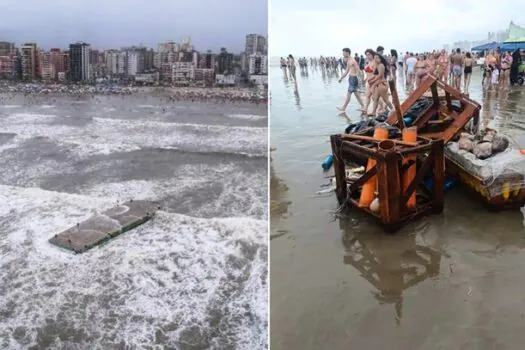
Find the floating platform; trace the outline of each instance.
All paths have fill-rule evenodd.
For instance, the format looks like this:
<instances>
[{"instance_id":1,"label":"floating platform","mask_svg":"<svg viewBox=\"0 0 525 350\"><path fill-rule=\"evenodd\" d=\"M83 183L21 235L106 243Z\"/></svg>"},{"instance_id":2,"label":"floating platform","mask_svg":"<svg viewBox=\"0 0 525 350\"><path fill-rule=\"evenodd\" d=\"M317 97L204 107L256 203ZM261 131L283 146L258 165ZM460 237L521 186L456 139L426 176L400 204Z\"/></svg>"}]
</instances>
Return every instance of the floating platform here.
<instances>
[{"instance_id":1,"label":"floating platform","mask_svg":"<svg viewBox=\"0 0 525 350\"><path fill-rule=\"evenodd\" d=\"M452 142L445 148L446 164L446 169L447 173L458 177L463 185L465 186L492 211L498 211L522 207L525 203L525 157L518 149L509 148L505 151L494 155L487 159L483 160L477 159L475 155L471 153L460 149L457 142Z\"/></svg>"},{"instance_id":2,"label":"floating platform","mask_svg":"<svg viewBox=\"0 0 525 350\"><path fill-rule=\"evenodd\" d=\"M49 241L53 245L78 253L82 253L96 246L98 246L121 234L134 228L150 220L155 214L156 209L158 209L157 204L150 201L134 201L132 200L123 204L110 209L100 214L94 216L60 233L53 236Z\"/></svg>"}]
</instances>

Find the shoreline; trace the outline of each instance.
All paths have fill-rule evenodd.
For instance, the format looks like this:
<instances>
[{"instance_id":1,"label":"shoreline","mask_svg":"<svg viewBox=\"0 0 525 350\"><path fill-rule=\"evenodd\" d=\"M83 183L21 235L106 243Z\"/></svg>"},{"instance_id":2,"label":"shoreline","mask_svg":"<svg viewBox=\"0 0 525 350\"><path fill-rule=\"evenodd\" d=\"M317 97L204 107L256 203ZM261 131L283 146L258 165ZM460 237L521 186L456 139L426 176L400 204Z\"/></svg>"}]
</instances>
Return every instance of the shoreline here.
<instances>
[{"instance_id":1,"label":"shoreline","mask_svg":"<svg viewBox=\"0 0 525 350\"><path fill-rule=\"evenodd\" d=\"M127 86L98 86L88 85L90 86L57 84L50 85L42 84L28 84L19 83L13 84L0 85L0 95L14 95L21 94L25 95L54 96L90 96L113 95L126 95L151 94L165 96L171 100L189 100L196 101L211 100L225 101L223 100L242 101L256 103L267 103L268 98L268 94L267 90L256 90L248 88L196 87L152 86L135 86L131 87Z\"/></svg>"}]
</instances>

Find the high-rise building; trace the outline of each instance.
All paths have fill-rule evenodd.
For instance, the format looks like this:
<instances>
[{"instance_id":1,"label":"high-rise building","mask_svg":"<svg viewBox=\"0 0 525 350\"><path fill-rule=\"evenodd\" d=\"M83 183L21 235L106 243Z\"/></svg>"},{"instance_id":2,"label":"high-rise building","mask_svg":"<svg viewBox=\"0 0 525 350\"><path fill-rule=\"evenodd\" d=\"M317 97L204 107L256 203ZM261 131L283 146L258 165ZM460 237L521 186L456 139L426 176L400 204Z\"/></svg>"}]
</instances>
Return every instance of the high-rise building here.
<instances>
[{"instance_id":1,"label":"high-rise building","mask_svg":"<svg viewBox=\"0 0 525 350\"><path fill-rule=\"evenodd\" d=\"M267 38L262 35L258 34L249 34L246 36L245 49L245 53L248 55L255 54L259 53L260 54L266 55L267 51L267 43L266 39Z\"/></svg>"},{"instance_id":2,"label":"high-rise building","mask_svg":"<svg viewBox=\"0 0 525 350\"><path fill-rule=\"evenodd\" d=\"M153 70L155 66L154 62L155 58L155 53L153 49L152 49L145 51L144 64L144 71L149 71Z\"/></svg>"},{"instance_id":3,"label":"high-rise building","mask_svg":"<svg viewBox=\"0 0 525 350\"><path fill-rule=\"evenodd\" d=\"M69 54L70 60L69 79L72 81L86 81L90 79L90 61L89 63L90 55L90 44L79 42L74 44L70 44L70 50Z\"/></svg>"},{"instance_id":4,"label":"high-rise building","mask_svg":"<svg viewBox=\"0 0 525 350\"><path fill-rule=\"evenodd\" d=\"M8 56L16 53L15 44L11 42L0 42L0 56Z\"/></svg>"},{"instance_id":5,"label":"high-rise building","mask_svg":"<svg viewBox=\"0 0 525 350\"><path fill-rule=\"evenodd\" d=\"M230 53L227 52L226 48L221 48L221 52L220 53L216 58L216 72L219 74L228 74L232 73L233 69L234 55Z\"/></svg>"},{"instance_id":6,"label":"high-rise building","mask_svg":"<svg viewBox=\"0 0 525 350\"><path fill-rule=\"evenodd\" d=\"M93 49L91 49L89 53L89 60L90 64L95 65L99 64L99 50Z\"/></svg>"},{"instance_id":7,"label":"high-rise building","mask_svg":"<svg viewBox=\"0 0 525 350\"><path fill-rule=\"evenodd\" d=\"M8 54L10 55L6 55L0 56L0 78L3 79L9 79L14 78L15 72L15 60L16 56L13 54Z\"/></svg>"},{"instance_id":8,"label":"high-rise building","mask_svg":"<svg viewBox=\"0 0 525 350\"><path fill-rule=\"evenodd\" d=\"M127 60L127 67L126 74L130 76L134 76L138 73L142 73L143 72L144 60L144 56L142 51L134 50L132 51L128 51L126 52Z\"/></svg>"},{"instance_id":9,"label":"high-rise building","mask_svg":"<svg viewBox=\"0 0 525 350\"><path fill-rule=\"evenodd\" d=\"M61 52L61 50L57 48L51 48L50 51L51 64L52 64L54 71L53 78L51 78L55 80L58 79L58 73L62 73L67 71L67 63L65 59L64 58L65 53Z\"/></svg>"},{"instance_id":10,"label":"high-rise building","mask_svg":"<svg viewBox=\"0 0 525 350\"><path fill-rule=\"evenodd\" d=\"M215 55L211 53L211 50L209 50L204 54L202 54L200 59L198 68L209 69L214 69L215 67Z\"/></svg>"},{"instance_id":11,"label":"high-rise building","mask_svg":"<svg viewBox=\"0 0 525 350\"><path fill-rule=\"evenodd\" d=\"M54 80L55 78L56 73L55 68L53 65L52 56L50 52L40 51L39 54L39 60L40 74L42 79L46 81Z\"/></svg>"},{"instance_id":12,"label":"high-rise building","mask_svg":"<svg viewBox=\"0 0 525 350\"><path fill-rule=\"evenodd\" d=\"M268 60L266 55L253 54L255 55L249 55L249 69L248 71L250 75L267 75L268 73Z\"/></svg>"},{"instance_id":13,"label":"high-rise building","mask_svg":"<svg viewBox=\"0 0 525 350\"><path fill-rule=\"evenodd\" d=\"M195 68L192 62L175 62L172 66L172 82L176 84L188 84L195 79Z\"/></svg>"},{"instance_id":14,"label":"high-rise building","mask_svg":"<svg viewBox=\"0 0 525 350\"><path fill-rule=\"evenodd\" d=\"M30 81L36 79L37 75L37 47L36 43L26 43L21 46L21 61L22 79L26 81Z\"/></svg>"}]
</instances>

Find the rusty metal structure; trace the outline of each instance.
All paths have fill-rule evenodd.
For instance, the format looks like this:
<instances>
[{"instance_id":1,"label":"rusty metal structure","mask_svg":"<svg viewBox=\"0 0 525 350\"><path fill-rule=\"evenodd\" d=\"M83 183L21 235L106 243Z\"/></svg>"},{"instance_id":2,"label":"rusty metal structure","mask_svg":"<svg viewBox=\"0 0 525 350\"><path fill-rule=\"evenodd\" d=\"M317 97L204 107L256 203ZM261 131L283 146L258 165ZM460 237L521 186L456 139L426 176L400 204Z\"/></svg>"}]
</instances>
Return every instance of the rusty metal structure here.
<instances>
[{"instance_id":1,"label":"rusty metal structure","mask_svg":"<svg viewBox=\"0 0 525 350\"><path fill-rule=\"evenodd\" d=\"M384 228L390 232L395 232L408 222L430 214L438 214L442 212L444 203L445 162L443 146L461 132L470 121L474 118L474 128L478 127L481 106L452 87L442 82L433 76L428 76L403 103L399 103L394 81L389 82L395 108L386 118L386 124L401 132L405 127L404 113L421 99L432 99L433 102L413 119L410 126L417 128L417 141L412 143L401 140L400 133L383 141L370 136L372 128L353 134L343 134L331 135L331 144L334 163L337 196L341 204L356 208L378 219ZM359 204L359 199L362 194L363 186L369 181L377 181L376 194L379 201L379 211ZM350 179L347 175L347 167L366 166L369 159L374 165L358 178ZM414 165L417 169L415 175L407 180L406 172ZM433 185L430 191L424 182L430 175ZM415 195L415 203L409 204L409 199Z\"/></svg>"},{"instance_id":2,"label":"rusty metal structure","mask_svg":"<svg viewBox=\"0 0 525 350\"><path fill-rule=\"evenodd\" d=\"M389 139L379 142L353 138L352 135L331 135L332 150L334 157L334 169L337 186L336 190L339 201L368 213L377 218L387 231L394 232L410 221L432 213L441 213L444 205L444 180L445 176L444 167L443 141L419 137L416 145L412 146ZM369 207L360 207L359 202L362 186L373 178L377 178L377 190L380 206L379 212L373 212ZM365 166L364 159L374 159L377 164L354 181L348 180L346 174L346 166ZM417 174L410 184L403 184L404 173L413 165L417 165ZM424 179L429 171L433 172L434 180L433 191L429 191L424 185ZM412 209L407 206L408 200L416 192L416 205ZM411 156L416 159L403 165L403 159Z\"/></svg>"}]
</instances>

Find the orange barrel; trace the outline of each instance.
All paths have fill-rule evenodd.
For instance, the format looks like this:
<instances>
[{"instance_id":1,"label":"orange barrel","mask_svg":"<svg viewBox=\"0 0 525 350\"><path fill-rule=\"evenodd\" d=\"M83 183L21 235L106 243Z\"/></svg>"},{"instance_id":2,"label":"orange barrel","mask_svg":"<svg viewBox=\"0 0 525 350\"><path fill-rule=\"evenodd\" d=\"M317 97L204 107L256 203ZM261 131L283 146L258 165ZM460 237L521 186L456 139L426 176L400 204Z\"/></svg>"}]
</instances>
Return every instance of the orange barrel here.
<instances>
[{"instance_id":1,"label":"orange barrel","mask_svg":"<svg viewBox=\"0 0 525 350\"><path fill-rule=\"evenodd\" d=\"M415 163L405 171L403 175L403 192L404 194L409 185L414 179L416 175L417 168ZM403 141L408 142L417 142L417 127L411 127L409 128L404 128L402 132L402 137ZM407 208L414 208L416 205L416 191L410 197L407 203ZM403 166L411 160L416 161L416 156L407 156L403 161Z\"/></svg>"},{"instance_id":2,"label":"orange barrel","mask_svg":"<svg viewBox=\"0 0 525 350\"><path fill-rule=\"evenodd\" d=\"M377 176L373 176L363 185L359 202L359 207L364 208L368 208L375 197L375 193L377 188ZM373 138L383 140L388 139L388 129L380 126L375 128ZM372 159L368 159L366 171L368 171L376 166L376 160Z\"/></svg>"}]
</instances>

